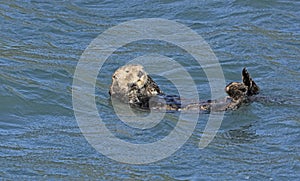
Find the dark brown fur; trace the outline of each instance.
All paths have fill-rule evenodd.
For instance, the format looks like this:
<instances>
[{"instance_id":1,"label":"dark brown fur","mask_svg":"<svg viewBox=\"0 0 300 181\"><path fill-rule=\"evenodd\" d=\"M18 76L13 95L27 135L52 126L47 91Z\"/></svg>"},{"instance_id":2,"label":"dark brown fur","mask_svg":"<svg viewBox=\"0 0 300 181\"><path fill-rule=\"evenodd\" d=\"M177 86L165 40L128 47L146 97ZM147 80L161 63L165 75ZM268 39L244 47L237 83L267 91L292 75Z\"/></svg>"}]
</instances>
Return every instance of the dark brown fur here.
<instances>
[{"instance_id":1,"label":"dark brown fur","mask_svg":"<svg viewBox=\"0 0 300 181\"><path fill-rule=\"evenodd\" d=\"M144 70L142 66L138 65L127 65L118 69L114 74L112 80L112 84L109 92L111 97L119 99L125 103L129 103L132 107L136 107L144 109L155 109L178 110L190 110L197 109L205 111L213 111L234 110L240 107L243 103L247 103L251 102L250 97L255 95L259 93L259 88L256 84L252 79L245 67L242 71L242 82L232 82L228 84L225 88L226 93L230 96L222 100L216 100L190 104L185 106L181 105L179 96L172 96L166 95L162 92L157 84L153 80Z\"/></svg>"}]
</instances>

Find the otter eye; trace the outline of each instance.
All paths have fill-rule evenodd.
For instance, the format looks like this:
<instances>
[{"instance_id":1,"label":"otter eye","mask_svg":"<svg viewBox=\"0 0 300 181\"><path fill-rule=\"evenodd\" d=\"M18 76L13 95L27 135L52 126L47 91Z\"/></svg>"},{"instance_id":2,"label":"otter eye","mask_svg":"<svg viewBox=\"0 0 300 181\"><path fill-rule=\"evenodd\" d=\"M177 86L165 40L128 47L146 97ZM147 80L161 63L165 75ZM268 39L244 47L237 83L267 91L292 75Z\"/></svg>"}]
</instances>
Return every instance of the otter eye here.
<instances>
[{"instance_id":1,"label":"otter eye","mask_svg":"<svg viewBox=\"0 0 300 181\"><path fill-rule=\"evenodd\" d=\"M140 71L139 71L137 76L140 78L142 77L143 73Z\"/></svg>"}]
</instances>

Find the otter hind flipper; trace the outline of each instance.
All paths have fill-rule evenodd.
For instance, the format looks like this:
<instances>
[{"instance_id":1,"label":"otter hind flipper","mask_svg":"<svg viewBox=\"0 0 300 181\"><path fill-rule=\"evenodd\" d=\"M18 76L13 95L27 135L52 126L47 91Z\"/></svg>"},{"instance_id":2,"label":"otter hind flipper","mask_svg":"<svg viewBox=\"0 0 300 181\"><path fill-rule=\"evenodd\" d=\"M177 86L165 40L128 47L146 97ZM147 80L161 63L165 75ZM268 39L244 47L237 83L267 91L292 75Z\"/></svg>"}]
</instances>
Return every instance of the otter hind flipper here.
<instances>
[{"instance_id":1,"label":"otter hind flipper","mask_svg":"<svg viewBox=\"0 0 300 181\"><path fill-rule=\"evenodd\" d=\"M243 68L242 73L242 80L244 84L248 87L251 87L251 79L250 75L247 70L246 68L247 67Z\"/></svg>"},{"instance_id":2,"label":"otter hind flipper","mask_svg":"<svg viewBox=\"0 0 300 181\"><path fill-rule=\"evenodd\" d=\"M259 93L259 89L260 89L257 85L252 79L249 73L246 68L246 66L242 71L242 79L244 84L248 87L248 91L247 92L248 96L250 96L255 95Z\"/></svg>"}]
</instances>

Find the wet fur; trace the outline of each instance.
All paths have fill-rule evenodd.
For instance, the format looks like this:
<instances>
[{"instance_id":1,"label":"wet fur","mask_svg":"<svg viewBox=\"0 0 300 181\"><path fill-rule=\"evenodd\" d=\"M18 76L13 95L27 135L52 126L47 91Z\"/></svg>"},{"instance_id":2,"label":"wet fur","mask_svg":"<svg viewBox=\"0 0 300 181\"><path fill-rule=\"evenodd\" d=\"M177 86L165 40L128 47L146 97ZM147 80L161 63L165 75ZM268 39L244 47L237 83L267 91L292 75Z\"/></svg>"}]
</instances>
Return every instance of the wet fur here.
<instances>
[{"instance_id":1,"label":"wet fur","mask_svg":"<svg viewBox=\"0 0 300 181\"><path fill-rule=\"evenodd\" d=\"M232 82L228 84L225 88L225 92L230 96L223 99L225 100L210 100L205 102L195 103L183 106L180 102L180 98L177 96L173 96L164 94L150 76L146 73L141 65L126 65L117 69L112 78L112 83L110 87L109 93L112 98L116 98L126 103L128 103L133 107L145 109L155 109L178 110L190 110L197 109L207 111L215 111L234 110L239 108L242 104L251 102L251 97L259 93L259 88L256 84L252 79L246 68L242 69L242 82Z\"/></svg>"},{"instance_id":2,"label":"wet fur","mask_svg":"<svg viewBox=\"0 0 300 181\"><path fill-rule=\"evenodd\" d=\"M242 71L242 82L232 82L227 85L225 89L226 92L232 100L228 108L235 109L239 108L243 103L247 103L251 102L251 97L258 94L260 89L252 79L246 68L245 67Z\"/></svg>"},{"instance_id":3,"label":"wet fur","mask_svg":"<svg viewBox=\"0 0 300 181\"><path fill-rule=\"evenodd\" d=\"M158 95L163 93L158 86L147 73L146 73L141 65L128 65L121 67L116 71L112 77L112 83L109 92L110 96L118 99L126 103L128 103L133 107L139 107L145 109L149 109L149 102L151 97Z\"/></svg>"}]
</instances>

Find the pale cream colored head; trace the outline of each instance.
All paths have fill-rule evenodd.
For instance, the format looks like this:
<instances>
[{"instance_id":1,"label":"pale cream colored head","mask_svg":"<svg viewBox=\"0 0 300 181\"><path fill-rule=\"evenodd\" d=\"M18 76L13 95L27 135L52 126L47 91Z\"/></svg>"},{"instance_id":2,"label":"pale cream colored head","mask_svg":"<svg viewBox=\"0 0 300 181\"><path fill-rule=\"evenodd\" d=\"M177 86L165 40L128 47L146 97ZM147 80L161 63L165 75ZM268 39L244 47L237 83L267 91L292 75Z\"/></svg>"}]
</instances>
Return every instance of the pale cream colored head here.
<instances>
[{"instance_id":1,"label":"pale cream colored head","mask_svg":"<svg viewBox=\"0 0 300 181\"><path fill-rule=\"evenodd\" d=\"M139 65L125 65L116 70L112 77L112 84L110 88L110 92L108 92L112 95L117 94L124 94L128 93L130 89L133 85L136 86L138 87L136 88L142 88L146 83L148 79L148 76L146 72L144 71L143 66Z\"/></svg>"}]
</instances>

